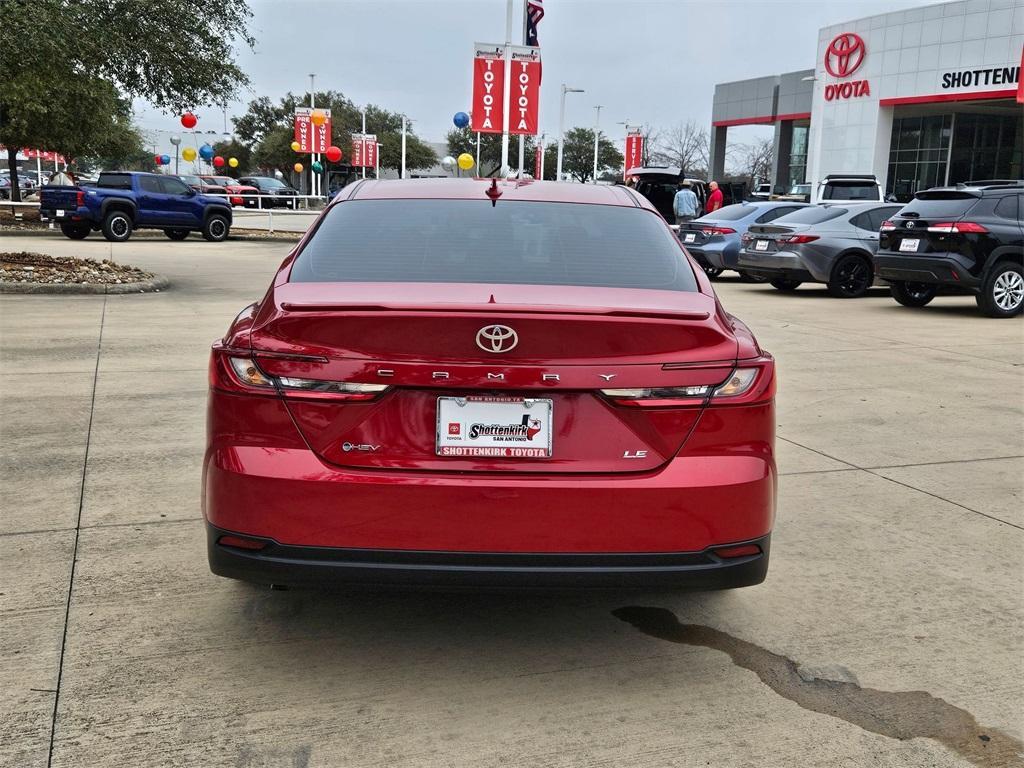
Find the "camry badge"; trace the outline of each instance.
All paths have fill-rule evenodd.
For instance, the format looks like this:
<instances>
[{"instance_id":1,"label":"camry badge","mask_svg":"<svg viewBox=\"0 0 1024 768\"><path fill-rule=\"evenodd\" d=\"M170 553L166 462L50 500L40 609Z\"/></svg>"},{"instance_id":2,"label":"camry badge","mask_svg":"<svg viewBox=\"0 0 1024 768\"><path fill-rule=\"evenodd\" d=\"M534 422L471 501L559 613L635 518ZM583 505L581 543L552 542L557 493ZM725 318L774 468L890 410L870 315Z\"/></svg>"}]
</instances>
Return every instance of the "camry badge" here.
<instances>
[{"instance_id":1,"label":"camry badge","mask_svg":"<svg viewBox=\"0 0 1024 768\"><path fill-rule=\"evenodd\" d=\"M483 327L477 332L476 339L477 346L485 351L493 353L500 353L509 351L518 345L518 336L515 330L507 326L495 324Z\"/></svg>"}]
</instances>

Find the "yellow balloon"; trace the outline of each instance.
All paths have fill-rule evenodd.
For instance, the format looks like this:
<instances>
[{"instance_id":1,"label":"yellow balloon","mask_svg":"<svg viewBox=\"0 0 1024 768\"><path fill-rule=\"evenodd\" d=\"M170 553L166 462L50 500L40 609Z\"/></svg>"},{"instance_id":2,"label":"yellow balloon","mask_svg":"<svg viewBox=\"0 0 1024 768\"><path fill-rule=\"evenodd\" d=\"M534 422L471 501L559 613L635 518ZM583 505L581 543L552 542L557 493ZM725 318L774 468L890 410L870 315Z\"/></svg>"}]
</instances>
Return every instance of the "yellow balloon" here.
<instances>
[{"instance_id":1,"label":"yellow balloon","mask_svg":"<svg viewBox=\"0 0 1024 768\"><path fill-rule=\"evenodd\" d=\"M304 167L302 163L295 163L293 167L296 173L302 173L304 169Z\"/></svg>"},{"instance_id":2,"label":"yellow balloon","mask_svg":"<svg viewBox=\"0 0 1024 768\"><path fill-rule=\"evenodd\" d=\"M310 116L310 121L316 126L322 126L326 121L326 117L325 113L319 110L314 110Z\"/></svg>"},{"instance_id":3,"label":"yellow balloon","mask_svg":"<svg viewBox=\"0 0 1024 768\"><path fill-rule=\"evenodd\" d=\"M297 141L293 141L290 146L293 151L295 152L299 152L301 148L301 144Z\"/></svg>"},{"instance_id":4,"label":"yellow balloon","mask_svg":"<svg viewBox=\"0 0 1024 768\"><path fill-rule=\"evenodd\" d=\"M185 147L182 151L182 158L187 162L191 162L195 160L197 153L195 149L191 147Z\"/></svg>"},{"instance_id":5,"label":"yellow balloon","mask_svg":"<svg viewBox=\"0 0 1024 768\"><path fill-rule=\"evenodd\" d=\"M232 157L228 159L228 165L233 168L234 168L238 167L239 163L239 162L236 157Z\"/></svg>"},{"instance_id":6,"label":"yellow balloon","mask_svg":"<svg viewBox=\"0 0 1024 768\"><path fill-rule=\"evenodd\" d=\"M463 153L458 156L457 162L460 170L470 170L474 165L474 159L472 155L468 153Z\"/></svg>"}]
</instances>

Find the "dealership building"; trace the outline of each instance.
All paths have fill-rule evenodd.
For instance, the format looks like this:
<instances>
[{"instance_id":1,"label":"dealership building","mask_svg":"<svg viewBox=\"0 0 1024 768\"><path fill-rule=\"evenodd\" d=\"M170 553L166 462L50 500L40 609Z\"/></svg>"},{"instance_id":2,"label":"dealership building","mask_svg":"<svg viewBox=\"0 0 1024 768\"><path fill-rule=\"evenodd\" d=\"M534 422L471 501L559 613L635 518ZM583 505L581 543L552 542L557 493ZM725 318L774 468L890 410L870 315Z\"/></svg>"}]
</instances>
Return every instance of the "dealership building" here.
<instances>
[{"instance_id":1,"label":"dealership building","mask_svg":"<svg viewBox=\"0 0 1024 768\"><path fill-rule=\"evenodd\" d=\"M904 202L920 189L970 180L1024 178L1024 0L961 0L868 17L820 29L814 68L716 85L712 115L711 179L725 176L727 130L739 125L774 125L774 159L770 181L776 189L804 182L815 184L830 174L875 174L885 192Z\"/></svg>"}]
</instances>

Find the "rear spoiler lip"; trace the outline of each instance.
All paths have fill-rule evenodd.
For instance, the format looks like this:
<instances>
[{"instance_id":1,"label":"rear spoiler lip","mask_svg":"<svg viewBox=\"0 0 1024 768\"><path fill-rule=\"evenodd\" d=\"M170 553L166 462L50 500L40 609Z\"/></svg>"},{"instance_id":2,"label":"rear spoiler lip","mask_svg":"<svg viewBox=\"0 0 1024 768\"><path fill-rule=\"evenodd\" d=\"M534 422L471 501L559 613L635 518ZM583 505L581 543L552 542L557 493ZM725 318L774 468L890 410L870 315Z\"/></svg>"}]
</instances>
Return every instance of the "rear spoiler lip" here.
<instances>
[{"instance_id":1,"label":"rear spoiler lip","mask_svg":"<svg viewBox=\"0 0 1024 768\"><path fill-rule=\"evenodd\" d=\"M351 313L384 312L479 314L583 315L593 315L617 317L656 318L684 321L702 321L711 317L711 312L698 310L630 309L615 309L604 307L586 307L542 305L479 304L475 305L457 304L450 305L440 304L416 305L319 302L304 303L294 302L281 302L280 309L293 312L346 312Z\"/></svg>"}]
</instances>

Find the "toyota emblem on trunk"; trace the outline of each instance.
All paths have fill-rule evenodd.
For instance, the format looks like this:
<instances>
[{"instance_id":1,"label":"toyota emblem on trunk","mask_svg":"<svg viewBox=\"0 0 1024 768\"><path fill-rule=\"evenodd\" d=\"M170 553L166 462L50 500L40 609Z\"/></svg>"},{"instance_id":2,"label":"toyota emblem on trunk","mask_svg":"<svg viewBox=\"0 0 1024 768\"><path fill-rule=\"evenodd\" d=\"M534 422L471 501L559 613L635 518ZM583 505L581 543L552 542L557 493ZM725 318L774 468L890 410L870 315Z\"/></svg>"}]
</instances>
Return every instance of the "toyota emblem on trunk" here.
<instances>
[{"instance_id":1,"label":"toyota emblem on trunk","mask_svg":"<svg viewBox=\"0 0 1024 768\"><path fill-rule=\"evenodd\" d=\"M496 353L506 352L516 347L518 343L518 336L515 330L507 326L495 324L486 326L480 329L476 336L476 343L478 347L487 352Z\"/></svg>"}]
</instances>

